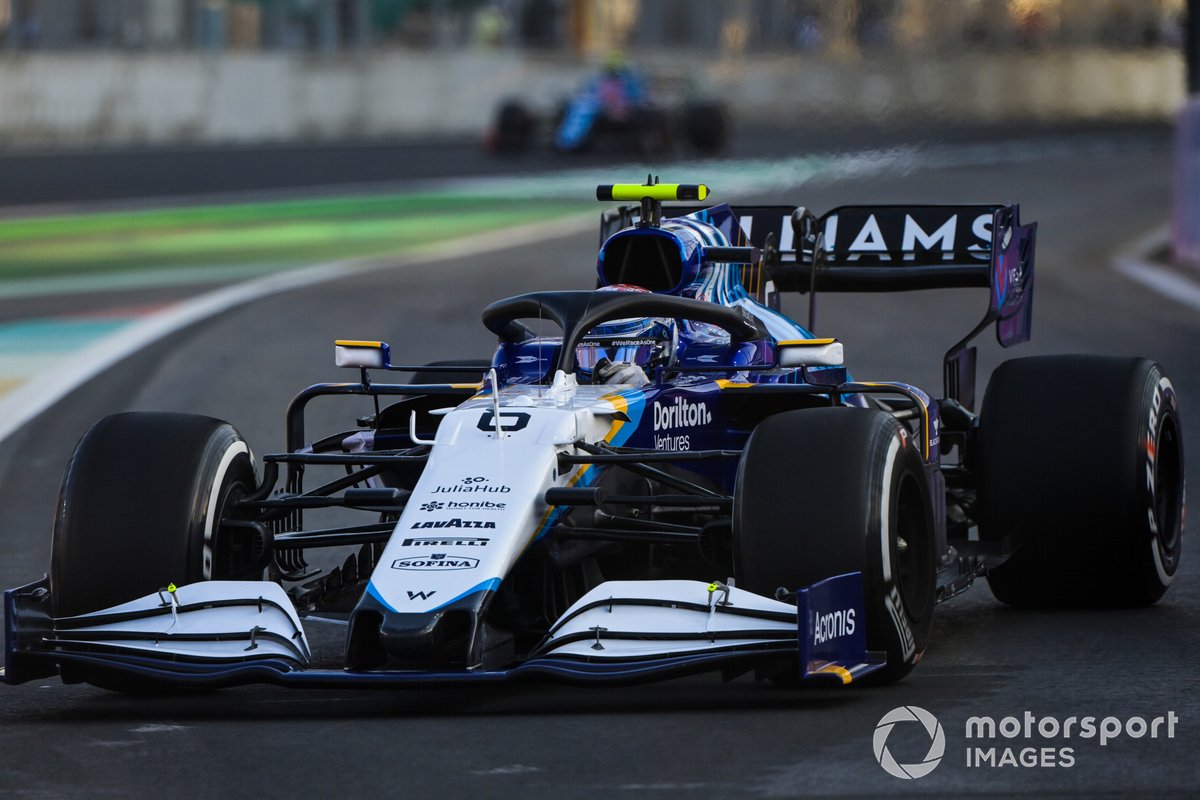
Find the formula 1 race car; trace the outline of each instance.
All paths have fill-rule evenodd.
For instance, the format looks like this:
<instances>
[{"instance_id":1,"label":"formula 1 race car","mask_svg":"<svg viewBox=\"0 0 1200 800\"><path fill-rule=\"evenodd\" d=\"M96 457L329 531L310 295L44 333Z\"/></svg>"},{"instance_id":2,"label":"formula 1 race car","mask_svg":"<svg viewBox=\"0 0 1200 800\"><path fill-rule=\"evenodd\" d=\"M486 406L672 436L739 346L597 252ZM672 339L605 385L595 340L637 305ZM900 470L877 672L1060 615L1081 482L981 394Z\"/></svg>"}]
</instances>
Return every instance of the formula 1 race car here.
<instances>
[{"instance_id":1,"label":"formula 1 race car","mask_svg":"<svg viewBox=\"0 0 1200 800\"><path fill-rule=\"evenodd\" d=\"M514 98L507 99L499 106L484 140L487 149L498 154L519 154L545 139L560 153L576 153L603 148L644 156L659 157L670 151L676 142L683 143L699 153L710 155L720 152L728 144L730 123L728 113L720 102L698 94L688 81L659 76L652 92L644 75L619 62L605 64L601 72L584 83L553 112L539 113L527 102Z\"/></svg>"},{"instance_id":2,"label":"formula 1 race car","mask_svg":"<svg viewBox=\"0 0 1200 800\"><path fill-rule=\"evenodd\" d=\"M1126 606L1153 603L1167 590L1180 559L1184 474L1179 408L1171 383L1150 360L1058 355L1007 361L994 372L978 415L974 408L975 336L993 324L1004 347L1029 339L1036 225L1020 223L1017 206L842 206L817 218L803 208L704 205L706 186L648 184L600 186L599 199L634 202L603 214L597 291L536 292L497 301L481 317L500 342L490 362L400 366L382 341L338 340L335 363L359 371L359 381L305 388L287 408L287 451L264 456L261 477L246 442L227 422L179 413L125 413L100 420L80 440L61 487L49 577L5 593L5 682L18 683L51 675L111 688L216 687L260 681L290 686L402 686L543 679L583 683L631 683L719 669L728 677L750 672L782 683L892 681L905 676L925 652L934 608L985 575L999 600L1023 606ZM851 378L838 339L817 337L779 312L779 292L878 291L971 286L987 288L991 298L980 324L945 355L945 392L939 400L913 385ZM309 401L330 395L373 397L376 409L353 429L311 439L305 425ZM380 383L373 376L388 369L419 373L406 384ZM312 564L346 546L330 570ZM321 513L338 520L322 528L304 524Z\"/></svg>"}]
</instances>

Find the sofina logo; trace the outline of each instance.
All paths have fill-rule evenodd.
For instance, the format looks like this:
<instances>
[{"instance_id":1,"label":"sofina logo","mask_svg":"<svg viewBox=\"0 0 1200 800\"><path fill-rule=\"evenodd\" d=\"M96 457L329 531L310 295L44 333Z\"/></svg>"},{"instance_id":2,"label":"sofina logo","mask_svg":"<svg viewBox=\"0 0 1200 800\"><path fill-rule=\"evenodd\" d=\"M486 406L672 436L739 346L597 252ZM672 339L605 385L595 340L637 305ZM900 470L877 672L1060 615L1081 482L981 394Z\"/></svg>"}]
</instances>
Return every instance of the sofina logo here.
<instances>
[{"instance_id":1,"label":"sofina logo","mask_svg":"<svg viewBox=\"0 0 1200 800\"><path fill-rule=\"evenodd\" d=\"M873 750L877 761L884 770L894 777L905 779L915 779L923 777L933 771L943 758L946 744L943 728L935 716L925 709L915 706L902 706L889 711L878 723L873 736ZM903 764L897 762L887 747L887 741L898 723L918 722L931 743L923 760L917 763ZM905 725L901 728L917 730L916 726Z\"/></svg>"},{"instance_id":2,"label":"sofina logo","mask_svg":"<svg viewBox=\"0 0 1200 800\"><path fill-rule=\"evenodd\" d=\"M479 559L473 557L459 556L452 556L442 553L436 553L428 556L396 559L392 564L392 569L405 570L440 571L474 569L478 566Z\"/></svg>"}]
</instances>

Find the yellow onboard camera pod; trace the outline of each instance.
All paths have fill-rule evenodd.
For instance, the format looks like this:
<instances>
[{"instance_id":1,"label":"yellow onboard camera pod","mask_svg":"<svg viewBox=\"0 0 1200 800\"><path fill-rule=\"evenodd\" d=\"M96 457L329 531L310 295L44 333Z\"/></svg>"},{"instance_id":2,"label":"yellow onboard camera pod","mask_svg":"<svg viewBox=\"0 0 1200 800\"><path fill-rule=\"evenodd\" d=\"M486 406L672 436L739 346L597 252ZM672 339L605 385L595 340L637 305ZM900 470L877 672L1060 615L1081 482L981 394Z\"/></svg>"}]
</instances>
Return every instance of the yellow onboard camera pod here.
<instances>
[{"instance_id":1,"label":"yellow onboard camera pod","mask_svg":"<svg viewBox=\"0 0 1200 800\"><path fill-rule=\"evenodd\" d=\"M659 184L651 185L633 184L623 184L601 185L597 187L596 194L597 199L603 201L639 201L646 199L661 201L704 201L710 192L705 184Z\"/></svg>"},{"instance_id":2,"label":"yellow onboard camera pod","mask_svg":"<svg viewBox=\"0 0 1200 800\"><path fill-rule=\"evenodd\" d=\"M390 348L388 344L380 341L335 340L335 365L339 367L368 368L382 369L390 366Z\"/></svg>"}]
</instances>

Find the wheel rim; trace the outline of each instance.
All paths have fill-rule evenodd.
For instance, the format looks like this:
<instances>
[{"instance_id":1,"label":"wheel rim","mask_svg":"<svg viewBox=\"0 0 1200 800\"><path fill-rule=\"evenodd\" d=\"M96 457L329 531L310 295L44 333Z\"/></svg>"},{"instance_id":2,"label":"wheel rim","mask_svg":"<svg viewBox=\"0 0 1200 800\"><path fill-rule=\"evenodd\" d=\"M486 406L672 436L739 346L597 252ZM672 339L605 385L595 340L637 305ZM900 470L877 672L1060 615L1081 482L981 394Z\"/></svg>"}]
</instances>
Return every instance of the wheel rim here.
<instances>
[{"instance_id":1,"label":"wheel rim","mask_svg":"<svg viewBox=\"0 0 1200 800\"><path fill-rule=\"evenodd\" d=\"M1156 527L1156 538L1161 552L1172 558L1177 548L1181 533L1182 493L1182 474L1181 451L1177 429L1172 418L1166 416L1159 434L1154 473L1154 507Z\"/></svg>"},{"instance_id":2,"label":"wheel rim","mask_svg":"<svg viewBox=\"0 0 1200 800\"><path fill-rule=\"evenodd\" d=\"M234 512L236 504L253 489L242 480L234 479L222 487L222 496L217 505L217 524L214 534L213 563L211 579L216 580L236 578L244 574L259 561L261 554L261 544L243 528L234 527L223 523L243 518Z\"/></svg>"},{"instance_id":3,"label":"wheel rim","mask_svg":"<svg viewBox=\"0 0 1200 800\"><path fill-rule=\"evenodd\" d=\"M919 616L926 605L932 584L928 574L931 554L930 549L931 544L928 532L929 523L919 482L910 471L902 475L897 488L898 501L892 539L892 571L896 585L904 604L910 615Z\"/></svg>"}]
</instances>

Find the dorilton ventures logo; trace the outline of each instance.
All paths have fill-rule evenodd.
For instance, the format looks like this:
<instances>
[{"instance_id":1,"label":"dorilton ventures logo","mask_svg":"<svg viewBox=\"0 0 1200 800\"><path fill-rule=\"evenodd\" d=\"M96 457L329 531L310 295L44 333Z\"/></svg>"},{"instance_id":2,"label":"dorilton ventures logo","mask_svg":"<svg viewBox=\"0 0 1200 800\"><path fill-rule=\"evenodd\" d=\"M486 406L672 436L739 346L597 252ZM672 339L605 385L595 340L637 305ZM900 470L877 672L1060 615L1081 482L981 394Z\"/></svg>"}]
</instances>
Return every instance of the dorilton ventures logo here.
<instances>
[{"instance_id":1,"label":"dorilton ventures logo","mask_svg":"<svg viewBox=\"0 0 1200 800\"><path fill-rule=\"evenodd\" d=\"M935 716L925 709L915 706L902 706L889 711L878 723L873 736L873 750L877 761L884 770L895 777L903 779L914 779L924 777L936 768L944 756L946 744L943 728ZM901 725L899 729L906 734L910 731L923 731L918 735L928 738L930 745L923 760L917 763L903 764L897 762L887 747L887 742L897 725L903 723L918 723L920 727L916 725Z\"/></svg>"},{"instance_id":2,"label":"dorilton ventures logo","mask_svg":"<svg viewBox=\"0 0 1200 800\"><path fill-rule=\"evenodd\" d=\"M681 397L676 397L671 403L656 403L654 409L654 431L706 425L712 422L712 415L704 402L693 402Z\"/></svg>"}]
</instances>

